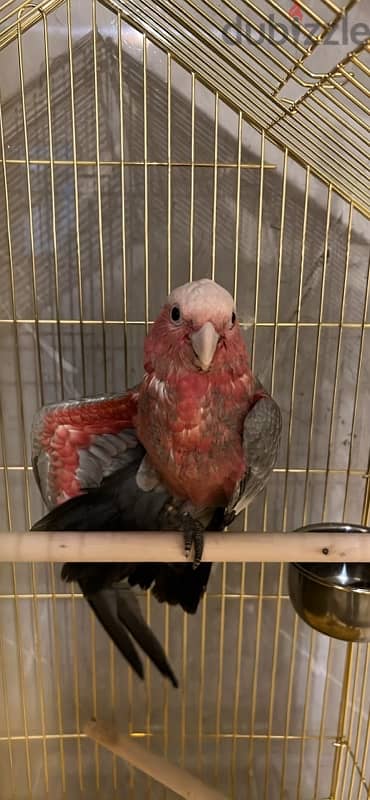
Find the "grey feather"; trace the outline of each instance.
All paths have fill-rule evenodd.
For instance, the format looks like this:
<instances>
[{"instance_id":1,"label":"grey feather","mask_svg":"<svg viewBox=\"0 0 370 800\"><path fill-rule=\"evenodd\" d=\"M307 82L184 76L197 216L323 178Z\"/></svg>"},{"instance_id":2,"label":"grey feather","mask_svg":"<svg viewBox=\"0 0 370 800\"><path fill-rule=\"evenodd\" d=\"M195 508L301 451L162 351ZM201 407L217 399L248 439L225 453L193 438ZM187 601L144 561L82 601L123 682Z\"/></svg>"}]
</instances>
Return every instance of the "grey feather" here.
<instances>
[{"instance_id":1,"label":"grey feather","mask_svg":"<svg viewBox=\"0 0 370 800\"><path fill-rule=\"evenodd\" d=\"M93 444L89 447L89 451L97 460L102 465L103 469L108 468L112 459L110 453L102 446L95 444L99 438L101 441L102 437L95 437L94 436Z\"/></svg>"},{"instance_id":2,"label":"grey feather","mask_svg":"<svg viewBox=\"0 0 370 800\"><path fill-rule=\"evenodd\" d=\"M104 438L105 446L110 452L112 456L116 455L119 451L118 443L117 440L117 436L113 434L104 434ZM125 446L121 448L125 450L128 445L123 437L122 443Z\"/></svg>"},{"instance_id":3,"label":"grey feather","mask_svg":"<svg viewBox=\"0 0 370 800\"><path fill-rule=\"evenodd\" d=\"M76 473L78 479L83 487L90 488L94 486L99 486L102 480L103 476L102 468L99 459L95 457L91 451L87 450L79 450L79 466Z\"/></svg>"},{"instance_id":4,"label":"grey feather","mask_svg":"<svg viewBox=\"0 0 370 800\"><path fill-rule=\"evenodd\" d=\"M263 396L255 404L246 416L244 423L243 436L243 444L247 466L247 471L242 481L238 484L229 504L226 510L226 516L230 514L234 517L250 503L265 486L276 462L279 448L281 432L281 415L279 407L271 396ZM257 388L263 388L258 381Z\"/></svg>"},{"instance_id":5,"label":"grey feather","mask_svg":"<svg viewBox=\"0 0 370 800\"><path fill-rule=\"evenodd\" d=\"M117 443L112 435L109 436L105 434L102 434L95 437L94 444L98 448L103 450L108 457L108 458L116 456L118 452L118 448ZM127 446L124 440L119 440L121 445L122 449L126 450Z\"/></svg>"},{"instance_id":6,"label":"grey feather","mask_svg":"<svg viewBox=\"0 0 370 800\"><path fill-rule=\"evenodd\" d=\"M137 438L135 432L127 429L116 434L114 434L115 438L122 439L127 447L131 448L136 447L137 443ZM112 434L109 435L112 436Z\"/></svg>"}]
</instances>

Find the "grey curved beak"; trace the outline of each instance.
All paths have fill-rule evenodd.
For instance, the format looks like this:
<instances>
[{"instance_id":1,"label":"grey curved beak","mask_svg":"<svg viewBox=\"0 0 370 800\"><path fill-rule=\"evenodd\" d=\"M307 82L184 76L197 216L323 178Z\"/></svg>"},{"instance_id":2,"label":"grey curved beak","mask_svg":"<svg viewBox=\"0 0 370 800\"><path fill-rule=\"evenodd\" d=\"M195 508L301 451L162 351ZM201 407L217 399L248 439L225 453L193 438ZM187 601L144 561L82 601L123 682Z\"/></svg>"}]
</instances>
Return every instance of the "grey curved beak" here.
<instances>
[{"instance_id":1,"label":"grey curved beak","mask_svg":"<svg viewBox=\"0 0 370 800\"><path fill-rule=\"evenodd\" d=\"M219 340L219 336L211 322L207 322L198 330L192 334L191 339L193 349L197 357L201 369L205 371L208 370L212 362L217 346Z\"/></svg>"}]
</instances>

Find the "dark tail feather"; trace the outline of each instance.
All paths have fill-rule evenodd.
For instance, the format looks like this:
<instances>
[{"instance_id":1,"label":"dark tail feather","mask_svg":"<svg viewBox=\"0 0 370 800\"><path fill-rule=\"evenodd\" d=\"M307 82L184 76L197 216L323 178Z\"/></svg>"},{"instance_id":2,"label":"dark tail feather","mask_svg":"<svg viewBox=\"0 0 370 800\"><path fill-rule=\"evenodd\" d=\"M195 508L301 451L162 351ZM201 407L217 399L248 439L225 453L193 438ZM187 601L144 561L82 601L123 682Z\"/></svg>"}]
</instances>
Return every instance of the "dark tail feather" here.
<instances>
[{"instance_id":1,"label":"dark tail feather","mask_svg":"<svg viewBox=\"0 0 370 800\"><path fill-rule=\"evenodd\" d=\"M80 579L78 582L84 595L93 611L106 632L140 678L144 677L143 665L132 640L131 635L162 674L170 680L176 689L178 686L178 682L168 662L164 651L142 616L139 604L135 596L128 586L115 586L92 592L86 591L86 585L84 579Z\"/></svg>"},{"instance_id":2,"label":"dark tail feather","mask_svg":"<svg viewBox=\"0 0 370 800\"><path fill-rule=\"evenodd\" d=\"M111 588L113 584L118 583L127 578L132 570L137 565L111 562L98 563L96 562L78 562L74 563L65 563L62 568L61 575L62 580L69 582L79 582L85 596L92 595L106 588Z\"/></svg>"},{"instance_id":3,"label":"dark tail feather","mask_svg":"<svg viewBox=\"0 0 370 800\"><path fill-rule=\"evenodd\" d=\"M178 682L166 657L164 650L143 618L138 601L133 592L126 586L117 590L117 603L118 617L127 628L135 640L164 676L169 678L175 688L178 688Z\"/></svg>"},{"instance_id":4,"label":"dark tail feather","mask_svg":"<svg viewBox=\"0 0 370 800\"><path fill-rule=\"evenodd\" d=\"M211 572L212 564L205 562L201 562L195 570L192 564L173 564L165 565L165 568L158 575L152 592L159 602L167 601L171 604L180 604L185 612L191 614L195 614L206 589Z\"/></svg>"},{"instance_id":5,"label":"dark tail feather","mask_svg":"<svg viewBox=\"0 0 370 800\"><path fill-rule=\"evenodd\" d=\"M117 581L125 579L136 565L108 564L64 564L62 571L62 578L69 581L74 580L78 582L85 597L96 616L123 656L129 663L139 677L143 678L143 665L132 640L131 635L163 675L169 678L174 686L178 686L177 680L168 662L163 649L143 619L138 602L127 586L111 586ZM112 502L101 497L99 490L93 490L83 495L73 498L52 510L32 527L31 531L100 530L108 529L113 530L120 528L120 519L112 507Z\"/></svg>"},{"instance_id":6,"label":"dark tail feather","mask_svg":"<svg viewBox=\"0 0 370 800\"><path fill-rule=\"evenodd\" d=\"M153 594L159 602L166 602L172 605L180 605L184 611L190 614L195 614L207 587L212 567L212 563L202 562L195 570L192 564L137 564L128 579L131 586L138 585L145 590L154 582L152 590Z\"/></svg>"},{"instance_id":7,"label":"dark tail feather","mask_svg":"<svg viewBox=\"0 0 370 800\"><path fill-rule=\"evenodd\" d=\"M138 676L142 679L144 678L143 664L136 650L129 634L119 619L117 611L117 590L113 588L109 589L103 589L93 594L84 595L89 604L96 616L108 635L128 662ZM83 581L80 585L83 592Z\"/></svg>"}]
</instances>

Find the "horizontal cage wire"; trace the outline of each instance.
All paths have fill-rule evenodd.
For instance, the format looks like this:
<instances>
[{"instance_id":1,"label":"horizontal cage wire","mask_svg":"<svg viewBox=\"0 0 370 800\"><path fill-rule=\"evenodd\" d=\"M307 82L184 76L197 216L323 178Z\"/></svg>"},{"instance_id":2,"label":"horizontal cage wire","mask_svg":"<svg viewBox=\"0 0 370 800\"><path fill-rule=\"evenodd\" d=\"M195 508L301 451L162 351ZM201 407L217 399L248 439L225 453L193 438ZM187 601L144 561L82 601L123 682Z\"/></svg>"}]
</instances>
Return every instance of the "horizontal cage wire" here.
<instances>
[{"instance_id":1,"label":"horizontal cage wire","mask_svg":"<svg viewBox=\"0 0 370 800\"><path fill-rule=\"evenodd\" d=\"M203 275L216 279L235 296L253 367L279 403L284 418L280 455L268 487L231 530L286 531L320 520L369 522L369 429L370 349L367 142L368 43L357 44L321 72L323 48L346 18L352 26L361 19L361 3L326 0L295 4L294 14L274 0L248 2L144 0L81 4L73 0L26 3L0 1L0 529L23 531L44 512L31 469L30 430L33 414L43 403L121 389L141 379L143 338L170 288ZM177 762L236 800L365 800L370 794L369 648L326 638L301 622L289 602L286 564L216 564L201 609L193 619L138 594L148 622L164 645L182 686L176 694L147 663L145 686L138 683L88 611L82 596L64 585L54 564L0 564L0 800L121 797L158 799L177 797L88 740L83 731L89 717L112 721L137 741Z\"/></svg>"}]
</instances>

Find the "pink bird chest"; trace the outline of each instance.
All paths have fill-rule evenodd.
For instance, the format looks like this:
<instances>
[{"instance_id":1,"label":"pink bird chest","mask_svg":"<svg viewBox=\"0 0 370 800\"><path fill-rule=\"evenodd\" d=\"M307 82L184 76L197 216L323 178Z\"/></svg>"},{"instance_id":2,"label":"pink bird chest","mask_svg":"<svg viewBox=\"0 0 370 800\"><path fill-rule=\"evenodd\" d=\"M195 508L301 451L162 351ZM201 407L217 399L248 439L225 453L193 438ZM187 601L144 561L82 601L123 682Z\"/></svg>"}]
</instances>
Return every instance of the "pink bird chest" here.
<instances>
[{"instance_id":1,"label":"pink bird chest","mask_svg":"<svg viewBox=\"0 0 370 800\"><path fill-rule=\"evenodd\" d=\"M229 376L215 376L197 372L171 380L160 380L152 374L145 377L139 399L137 425L138 434L153 464L170 490L177 496L189 499L198 507L213 506L227 502L246 467L242 444L242 430L244 418L251 404L252 390L250 377L244 375L234 379Z\"/></svg>"}]
</instances>

